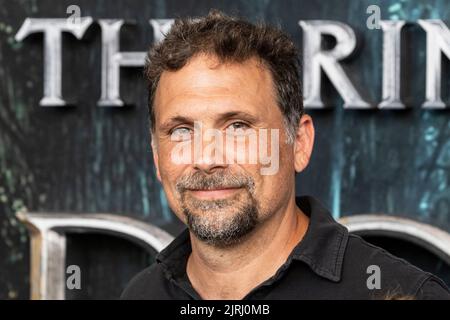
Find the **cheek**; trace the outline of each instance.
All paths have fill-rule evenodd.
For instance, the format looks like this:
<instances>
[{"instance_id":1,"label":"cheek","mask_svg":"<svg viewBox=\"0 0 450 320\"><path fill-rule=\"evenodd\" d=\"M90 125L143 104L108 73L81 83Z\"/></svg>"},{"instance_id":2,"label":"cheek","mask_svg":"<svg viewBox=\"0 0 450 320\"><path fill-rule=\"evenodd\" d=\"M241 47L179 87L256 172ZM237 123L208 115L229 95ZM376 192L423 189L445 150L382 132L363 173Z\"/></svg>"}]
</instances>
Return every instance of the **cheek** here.
<instances>
[{"instance_id":1,"label":"cheek","mask_svg":"<svg viewBox=\"0 0 450 320\"><path fill-rule=\"evenodd\" d=\"M289 178L280 171L278 174L269 176L262 176L261 191L264 199L266 199L269 201L278 198L284 194L289 190L290 186L290 182Z\"/></svg>"},{"instance_id":2,"label":"cheek","mask_svg":"<svg viewBox=\"0 0 450 320\"><path fill-rule=\"evenodd\" d=\"M294 158L294 149L293 151L294 146L293 145L289 145L283 142L280 146L280 172L284 171L282 174L290 173L294 175L295 175Z\"/></svg>"},{"instance_id":3,"label":"cheek","mask_svg":"<svg viewBox=\"0 0 450 320\"><path fill-rule=\"evenodd\" d=\"M182 175L183 170L180 165L174 165L169 161L163 161L164 158L160 158L160 167L161 183L164 190L165 196L168 202L169 206L177 217L184 223L186 223L184 213L183 215L179 197L175 187L176 185L177 178Z\"/></svg>"},{"instance_id":4,"label":"cheek","mask_svg":"<svg viewBox=\"0 0 450 320\"><path fill-rule=\"evenodd\" d=\"M284 196L288 196L292 190L295 182L295 169L293 163L293 151L291 146L282 144L279 151L279 168L273 175L260 175L261 183L261 194L264 201L269 205L275 201L277 201Z\"/></svg>"},{"instance_id":5,"label":"cheek","mask_svg":"<svg viewBox=\"0 0 450 320\"><path fill-rule=\"evenodd\" d=\"M291 186L295 181L295 173L294 158L293 145L288 145L283 143L280 150L280 169L278 175L274 177L277 181L275 182L279 185L289 188L291 188Z\"/></svg>"},{"instance_id":6,"label":"cheek","mask_svg":"<svg viewBox=\"0 0 450 320\"><path fill-rule=\"evenodd\" d=\"M186 165L177 164L172 161L170 154L170 150L166 147L161 146L159 150L159 156L158 161L159 171L161 178L161 182L166 193L168 198L171 198L175 192L175 185L178 178L182 174L185 169Z\"/></svg>"},{"instance_id":7,"label":"cheek","mask_svg":"<svg viewBox=\"0 0 450 320\"><path fill-rule=\"evenodd\" d=\"M169 144L161 143L158 150L158 163L161 176L162 179L170 180L177 172L182 166L172 161L171 152L172 148Z\"/></svg>"}]
</instances>

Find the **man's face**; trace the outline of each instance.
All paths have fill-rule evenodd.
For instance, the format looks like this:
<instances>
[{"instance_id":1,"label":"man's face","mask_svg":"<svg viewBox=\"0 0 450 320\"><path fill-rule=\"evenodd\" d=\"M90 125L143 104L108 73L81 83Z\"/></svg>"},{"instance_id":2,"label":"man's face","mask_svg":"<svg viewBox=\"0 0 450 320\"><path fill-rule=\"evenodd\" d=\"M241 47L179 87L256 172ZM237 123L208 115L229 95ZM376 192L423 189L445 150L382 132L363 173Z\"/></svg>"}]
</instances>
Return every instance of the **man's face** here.
<instances>
[{"instance_id":1,"label":"man's face","mask_svg":"<svg viewBox=\"0 0 450 320\"><path fill-rule=\"evenodd\" d=\"M286 144L286 135L282 114L276 102L276 95L271 74L257 59L250 59L242 63L221 64L212 56L200 55L193 58L181 69L175 72L163 72L155 96L155 129L152 139L152 146L158 178L162 184L171 208L199 239L212 245L225 246L234 244L286 206L294 191L294 144ZM192 152L182 164L174 159L174 150L184 143ZM271 161L276 161L275 170L263 170L271 165L258 156L256 161L250 161L248 155L259 155L263 153L272 157ZM243 151L247 153L247 159L237 161ZM244 149L237 148L237 141L243 142ZM235 140L236 144L226 144L223 140ZM248 137L254 133L255 140ZM214 134L207 134L208 130Z\"/></svg>"}]
</instances>

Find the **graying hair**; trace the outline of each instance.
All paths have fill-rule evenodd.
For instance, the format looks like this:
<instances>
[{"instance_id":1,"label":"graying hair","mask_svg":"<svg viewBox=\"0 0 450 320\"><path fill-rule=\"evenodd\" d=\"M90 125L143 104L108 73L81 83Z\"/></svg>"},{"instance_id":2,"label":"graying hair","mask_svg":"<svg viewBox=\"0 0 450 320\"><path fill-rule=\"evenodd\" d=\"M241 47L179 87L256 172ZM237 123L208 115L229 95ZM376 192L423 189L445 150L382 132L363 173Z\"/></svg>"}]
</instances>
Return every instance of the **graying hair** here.
<instances>
[{"instance_id":1,"label":"graying hair","mask_svg":"<svg viewBox=\"0 0 450 320\"><path fill-rule=\"evenodd\" d=\"M188 18L176 19L169 32L165 35L165 39L151 48L148 53L144 72L148 83L149 98L148 105L151 131L153 132L155 119L153 106L155 93L161 74L165 71L176 71L180 69L192 58L201 53L211 54L218 58L220 62L242 62L253 57L259 58L271 73L277 95L278 106L283 114L288 143L293 143L300 119L304 112L299 72L300 66L298 51L290 37L280 29L261 23L254 24L240 18L226 15L218 10L211 10L208 15L198 18Z\"/></svg>"}]
</instances>

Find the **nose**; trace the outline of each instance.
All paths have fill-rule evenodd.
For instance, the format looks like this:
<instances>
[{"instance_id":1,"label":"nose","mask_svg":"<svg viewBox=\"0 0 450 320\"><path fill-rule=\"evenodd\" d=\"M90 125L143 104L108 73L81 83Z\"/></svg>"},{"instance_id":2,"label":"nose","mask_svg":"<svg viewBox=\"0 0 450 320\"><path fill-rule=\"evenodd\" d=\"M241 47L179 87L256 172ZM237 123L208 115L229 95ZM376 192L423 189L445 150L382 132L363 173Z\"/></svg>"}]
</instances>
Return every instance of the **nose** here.
<instances>
[{"instance_id":1,"label":"nose","mask_svg":"<svg viewBox=\"0 0 450 320\"><path fill-rule=\"evenodd\" d=\"M223 169L228 166L225 160L224 153L223 138L222 134L219 130L209 129L204 133L195 137L194 146L194 168L202 171L206 173L213 173L214 171Z\"/></svg>"},{"instance_id":2,"label":"nose","mask_svg":"<svg viewBox=\"0 0 450 320\"><path fill-rule=\"evenodd\" d=\"M223 163L219 163L212 161L212 162L207 159L202 159L202 161L196 162L194 164L194 168L198 170L200 170L206 173L212 173L216 171L217 170L222 170L227 167L227 165Z\"/></svg>"}]
</instances>

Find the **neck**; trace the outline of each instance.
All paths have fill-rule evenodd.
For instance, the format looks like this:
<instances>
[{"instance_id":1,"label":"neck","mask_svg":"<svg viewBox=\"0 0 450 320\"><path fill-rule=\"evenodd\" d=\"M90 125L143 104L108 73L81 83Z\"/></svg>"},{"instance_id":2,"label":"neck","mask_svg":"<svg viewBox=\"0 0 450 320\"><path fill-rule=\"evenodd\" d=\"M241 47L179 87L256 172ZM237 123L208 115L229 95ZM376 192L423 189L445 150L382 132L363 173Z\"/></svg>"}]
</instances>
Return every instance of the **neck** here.
<instances>
[{"instance_id":1,"label":"neck","mask_svg":"<svg viewBox=\"0 0 450 320\"><path fill-rule=\"evenodd\" d=\"M295 204L295 198L292 196L286 207L282 208L269 219L256 228L241 242L233 246L225 248L220 248L205 244L191 234L192 253L189 257L187 267L187 273L193 286L203 299L242 299L249 292L258 285L275 274L278 269L283 265L293 249L303 237L307 230L309 219Z\"/></svg>"}]
</instances>

